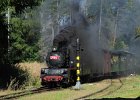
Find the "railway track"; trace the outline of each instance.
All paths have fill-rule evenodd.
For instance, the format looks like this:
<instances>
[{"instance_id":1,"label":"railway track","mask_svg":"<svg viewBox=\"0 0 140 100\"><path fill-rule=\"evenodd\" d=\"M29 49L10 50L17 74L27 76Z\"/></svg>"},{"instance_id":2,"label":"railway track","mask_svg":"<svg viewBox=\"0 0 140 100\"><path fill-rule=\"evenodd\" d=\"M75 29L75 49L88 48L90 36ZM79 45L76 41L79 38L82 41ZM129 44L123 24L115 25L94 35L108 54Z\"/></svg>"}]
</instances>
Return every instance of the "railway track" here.
<instances>
[{"instance_id":1,"label":"railway track","mask_svg":"<svg viewBox=\"0 0 140 100\"><path fill-rule=\"evenodd\" d=\"M74 99L75 100L82 100L89 97L97 94L109 88L112 84L112 80L110 78L110 81L108 85L101 89L97 91L84 96Z\"/></svg>"},{"instance_id":2,"label":"railway track","mask_svg":"<svg viewBox=\"0 0 140 100\"><path fill-rule=\"evenodd\" d=\"M107 85L103 87L103 88L99 90L84 96L80 97L79 97L73 100L81 100L85 99L83 100L90 98L92 98L92 96L95 96L95 98L97 97L101 97L109 95L120 89L123 85L123 83L121 79L120 78L116 79L110 79L107 84ZM34 94L40 93L48 91L52 91L63 90L59 88L51 88L51 89L44 87L38 87L40 88L29 89L31 90L26 90L21 92L13 93L5 95L0 96L0 100L11 100L16 99L23 96ZM115 89L111 89L110 91L111 86L112 88L114 84L118 84L116 88Z\"/></svg>"},{"instance_id":3,"label":"railway track","mask_svg":"<svg viewBox=\"0 0 140 100\"><path fill-rule=\"evenodd\" d=\"M115 84L118 84L117 88L114 89L110 91L106 94L102 95L105 96L110 95L120 89L123 85L123 83L121 79L119 77L118 79L118 83ZM113 82L112 84L114 84Z\"/></svg>"},{"instance_id":4,"label":"railway track","mask_svg":"<svg viewBox=\"0 0 140 100\"><path fill-rule=\"evenodd\" d=\"M60 88L51 88L51 89L44 87L38 87L40 88L29 89L31 90L26 90L21 92L13 93L5 95L0 96L0 100L9 100L16 99L22 96L26 96L27 95L40 93L48 91L53 91L60 90Z\"/></svg>"},{"instance_id":5,"label":"railway track","mask_svg":"<svg viewBox=\"0 0 140 100\"><path fill-rule=\"evenodd\" d=\"M99 96L101 99L101 97L109 95L120 89L123 85L123 83L121 79L120 78L118 79L110 79L110 83L105 87L97 91L84 96L74 99L75 100L81 100L90 99L94 99L94 98L90 98L90 97L95 96L95 99L97 97ZM110 88L114 87L114 84L118 84L117 88L111 89L110 91ZM114 80L115 80L115 81L114 82ZM119 82L116 82L117 81Z\"/></svg>"}]
</instances>

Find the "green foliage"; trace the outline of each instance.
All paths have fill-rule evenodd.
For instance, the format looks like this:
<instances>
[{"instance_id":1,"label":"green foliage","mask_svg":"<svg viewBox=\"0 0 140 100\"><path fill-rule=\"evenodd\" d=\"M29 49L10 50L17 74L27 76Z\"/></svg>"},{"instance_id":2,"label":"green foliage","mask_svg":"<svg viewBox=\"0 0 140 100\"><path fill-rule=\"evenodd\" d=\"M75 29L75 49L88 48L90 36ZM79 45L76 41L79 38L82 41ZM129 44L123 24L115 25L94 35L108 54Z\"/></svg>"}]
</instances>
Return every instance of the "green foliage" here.
<instances>
[{"instance_id":1,"label":"green foliage","mask_svg":"<svg viewBox=\"0 0 140 100\"><path fill-rule=\"evenodd\" d=\"M4 10L5 10L8 4L8 1L10 0L0 0L0 13Z\"/></svg>"},{"instance_id":2,"label":"green foliage","mask_svg":"<svg viewBox=\"0 0 140 100\"><path fill-rule=\"evenodd\" d=\"M37 53L39 49L38 45L38 41L40 37L40 24L35 20L31 19L31 16L33 16L32 11L32 10L27 11L27 10L39 5L41 2L41 0L4 0L0 0L0 25L1 33L2 33L0 37L0 48L2 55L3 60L1 59L4 65L4 63L8 63L8 60L10 60L10 63L16 63L29 60L30 61L39 59L39 57ZM6 14L9 7L10 13L10 29L9 33L10 39L8 44L8 29L7 18ZM26 16L27 15L30 17L26 18ZM8 55L8 51L9 49L9 53ZM7 59L8 57L10 59ZM6 59L4 59L5 57Z\"/></svg>"},{"instance_id":3,"label":"green foliage","mask_svg":"<svg viewBox=\"0 0 140 100\"><path fill-rule=\"evenodd\" d=\"M16 13L22 13L26 10L25 9L29 7L29 8L33 8L34 6L38 6L41 2L41 0L10 0L10 6L14 6L15 7Z\"/></svg>"},{"instance_id":4,"label":"green foliage","mask_svg":"<svg viewBox=\"0 0 140 100\"><path fill-rule=\"evenodd\" d=\"M10 58L12 59L12 63L15 63L21 61L19 62L24 61L31 61L38 60L39 58L38 51L39 49L38 42L40 38L40 24L32 19L28 18L30 19L24 19L20 17L14 17L12 18L11 19L11 26L12 26L10 30L11 30L10 35Z\"/></svg>"},{"instance_id":5,"label":"green foliage","mask_svg":"<svg viewBox=\"0 0 140 100\"><path fill-rule=\"evenodd\" d=\"M8 62L7 59L8 45L7 37L8 33L7 28L7 24L5 22L4 17L5 19L4 15L1 15L0 13L0 64L3 64Z\"/></svg>"},{"instance_id":6,"label":"green foliage","mask_svg":"<svg viewBox=\"0 0 140 100\"><path fill-rule=\"evenodd\" d=\"M32 10L27 11L27 7L29 9L40 4L41 0L0 0L0 28L1 32L0 37L0 80L0 88L4 87L4 88L8 86L12 88L19 88L23 85L29 80L29 73L14 65L15 64L19 62L25 61L29 60L28 61L38 60L39 58L38 52L39 48L38 45L38 41L40 37L40 24L35 20L30 17L33 16L32 11ZM9 8L11 19L10 17L10 21L9 30L10 28L9 35L9 41L8 38L8 27L7 16L6 16L8 8ZM26 15L30 16L26 18Z\"/></svg>"},{"instance_id":7,"label":"green foliage","mask_svg":"<svg viewBox=\"0 0 140 100\"><path fill-rule=\"evenodd\" d=\"M136 28L135 31L135 38L136 38L140 37L140 26Z\"/></svg>"},{"instance_id":8,"label":"green foliage","mask_svg":"<svg viewBox=\"0 0 140 100\"><path fill-rule=\"evenodd\" d=\"M117 39L115 43L114 49L116 50L125 49L127 48L127 46L124 42L124 41Z\"/></svg>"}]
</instances>

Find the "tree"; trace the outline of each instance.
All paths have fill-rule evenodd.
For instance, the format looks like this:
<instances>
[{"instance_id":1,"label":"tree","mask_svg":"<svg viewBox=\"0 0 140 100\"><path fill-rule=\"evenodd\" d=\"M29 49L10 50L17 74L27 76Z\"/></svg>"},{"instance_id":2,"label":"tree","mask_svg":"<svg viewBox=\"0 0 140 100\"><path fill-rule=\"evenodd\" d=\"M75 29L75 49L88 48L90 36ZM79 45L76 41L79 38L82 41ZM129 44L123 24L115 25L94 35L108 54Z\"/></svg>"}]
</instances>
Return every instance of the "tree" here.
<instances>
[{"instance_id":1,"label":"tree","mask_svg":"<svg viewBox=\"0 0 140 100\"><path fill-rule=\"evenodd\" d=\"M37 53L39 48L38 47L37 42L38 44L40 24L34 20L32 19L31 21L31 17L27 18L25 13L27 13L28 17L31 13L31 9L30 12L28 9L34 8L34 6L37 6L40 2L40 0L0 0L0 28L1 32L0 37L0 78L0 88L4 87L4 88L8 86L8 83L9 85L12 77L18 85L19 84L17 87L24 84L28 79L28 74L27 72L22 70L18 67L14 67L16 66L15 64L25 60L26 61L37 60L38 58L38 57ZM6 14L8 9L9 9L11 16L10 25L8 25L7 20ZM11 37L8 39L9 35Z\"/></svg>"},{"instance_id":2,"label":"tree","mask_svg":"<svg viewBox=\"0 0 140 100\"><path fill-rule=\"evenodd\" d=\"M39 50L41 51L39 51L43 61L44 60L44 56L45 57L47 53L50 49L51 48L54 36L58 34L60 29L61 29L61 25L62 27L63 25L68 23L68 21L70 14L70 9L68 8L68 4L67 0L45 0L41 5L39 9L38 10L39 13L38 14L39 16L38 17L40 21L41 27L41 38L39 44L41 49Z\"/></svg>"},{"instance_id":3,"label":"tree","mask_svg":"<svg viewBox=\"0 0 140 100\"><path fill-rule=\"evenodd\" d=\"M25 16L23 13L22 18L14 16L15 17L11 18L11 25L10 42L10 58L14 58L12 59L13 63L24 61L28 61L39 60L39 56L38 51L39 49L38 42L40 38L40 24L36 21L30 18L34 14L32 14L28 12L27 11ZM28 18L24 18L26 17L28 16ZM11 12L14 13L14 12L15 11ZM13 56L17 55L16 56L16 57Z\"/></svg>"}]
</instances>

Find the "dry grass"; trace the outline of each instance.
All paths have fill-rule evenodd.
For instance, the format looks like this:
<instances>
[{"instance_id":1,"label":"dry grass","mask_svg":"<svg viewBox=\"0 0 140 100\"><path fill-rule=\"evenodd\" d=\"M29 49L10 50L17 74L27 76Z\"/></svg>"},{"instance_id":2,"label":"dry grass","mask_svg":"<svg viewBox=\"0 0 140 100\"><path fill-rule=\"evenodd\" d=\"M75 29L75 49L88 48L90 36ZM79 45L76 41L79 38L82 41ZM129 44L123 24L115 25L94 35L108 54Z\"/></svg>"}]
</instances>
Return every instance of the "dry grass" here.
<instances>
[{"instance_id":1,"label":"dry grass","mask_svg":"<svg viewBox=\"0 0 140 100\"><path fill-rule=\"evenodd\" d=\"M17 67L19 67L26 72L30 74L26 74L29 76L25 76L29 78L25 83L26 84L24 84L17 90L20 91L22 91L22 89L26 89L34 87L36 87L40 86L40 72L41 68L46 67L48 66L44 63L34 62L24 62L26 63L21 63L17 64ZM14 86L15 88L18 84L18 80L16 83L16 78L13 79L13 77L10 81L10 85L9 83L8 88L7 90L2 90L0 91L0 95L5 95L10 93L14 93L18 91L12 90L14 89Z\"/></svg>"},{"instance_id":2,"label":"dry grass","mask_svg":"<svg viewBox=\"0 0 140 100\"><path fill-rule=\"evenodd\" d=\"M9 94L14 93L22 91L20 90L14 91L10 90L1 90L0 92L0 96Z\"/></svg>"},{"instance_id":3,"label":"dry grass","mask_svg":"<svg viewBox=\"0 0 140 100\"><path fill-rule=\"evenodd\" d=\"M24 69L24 70L28 70L31 74L32 76L36 77L40 76L40 72L41 68L47 67L48 66L44 63L34 62L27 62L23 63L19 63L20 67Z\"/></svg>"},{"instance_id":4,"label":"dry grass","mask_svg":"<svg viewBox=\"0 0 140 100\"><path fill-rule=\"evenodd\" d=\"M23 62L25 63L21 63L17 64L20 66L17 66L24 70L28 72L30 74L26 77L28 77L28 79L26 83L25 82L25 86L22 86L26 88L26 89L29 88L36 87L40 86L40 82L41 84L40 79L40 74L41 68L47 67L48 66L44 63L34 62Z\"/></svg>"}]
</instances>

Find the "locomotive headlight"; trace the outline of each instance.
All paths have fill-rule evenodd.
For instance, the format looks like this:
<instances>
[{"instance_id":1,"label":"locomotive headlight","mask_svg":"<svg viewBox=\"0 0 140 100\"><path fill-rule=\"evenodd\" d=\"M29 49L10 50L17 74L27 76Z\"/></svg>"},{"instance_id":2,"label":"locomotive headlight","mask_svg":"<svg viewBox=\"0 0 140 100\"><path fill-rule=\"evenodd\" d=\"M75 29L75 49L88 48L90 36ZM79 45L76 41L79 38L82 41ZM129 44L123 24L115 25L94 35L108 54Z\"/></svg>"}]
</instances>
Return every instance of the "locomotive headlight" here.
<instances>
[{"instance_id":1,"label":"locomotive headlight","mask_svg":"<svg viewBox=\"0 0 140 100\"><path fill-rule=\"evenodd\" d=\"M53 47L52 50L53 51L57 51L57 47Z\"/></svg>"},{"instance_id":2,"label":"locomotive headlight","mask_svg":"<svg viewBox=\"0 0 140 100\"><path fill-rule=\"evenodd\" d=\"M53 48L53 51L56 51L56 48Z\"/></svg>"}]
</instances>

